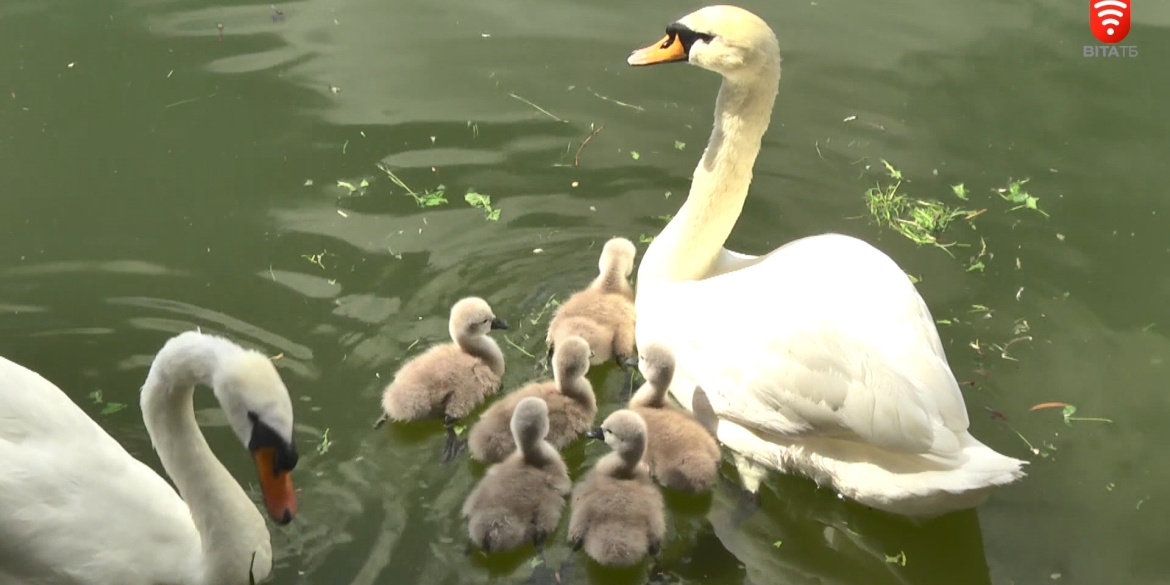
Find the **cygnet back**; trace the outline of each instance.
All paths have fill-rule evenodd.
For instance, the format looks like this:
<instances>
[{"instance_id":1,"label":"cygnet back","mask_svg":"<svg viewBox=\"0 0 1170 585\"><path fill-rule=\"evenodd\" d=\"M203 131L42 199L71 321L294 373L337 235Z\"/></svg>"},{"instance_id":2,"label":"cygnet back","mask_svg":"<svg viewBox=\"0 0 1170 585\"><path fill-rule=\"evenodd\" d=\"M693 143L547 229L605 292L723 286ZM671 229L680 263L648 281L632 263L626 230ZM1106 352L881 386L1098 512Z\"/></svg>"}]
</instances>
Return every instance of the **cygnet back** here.
<instances>
[{"instance_id":1,"label":"cygnet back","mask_svg":"<svg viewBox=\"0 0 1170 585\"><path fill-rule=\"evenodd\" d=\"M559 307L550 322L546 340L551 354L559 343L570 335L584 338L594 352L591 360L593 366L613 359L623 365L635 355L634 328L635 324L634 293L627 279L633 270L636 251L633 243L624 238L613 238L606 243L599 260L599 274L588 287L575 293Z\"/></svg>"},{"instance_id":2,"label":"cygnet back","mask_svg":"<svg viewBox=\"0 0 1170 585\"><path fill-rule=\"evenodd\" d=\"M591 437L604 439L613 451L603 457L573 491L569 535L574 550L584 549L588 555L603 566L628 566L638 563L648 554L657 556L665 533L664 501L641 459L646 444L647 427L639 414L629 410L619 410L608 416L601 426L589 432Z\"/></svg>"},{"instance_id":3,"label":"cygnet back","mask_svg":"<svg viewBox=\"0 0 1170 585\"><path fill-rule=\"evenodd\" d=\"M590 429L597 411L596 399L591 384L585 376L589 368L589 346L581 338L567 338L553 358L554 379L529 383L520 389L506 395L489 407L471 429L468 438L472 458L485 463L494 463L502 460L516 449L509 426L514 410L521 400L530 397L538 397L545 401L548 408L549 428L547 440L556 449L562 449Z\"/></svg>"},{"instance_id":4,"label":"cygnet back","mask_svg":"<svg viewBox=\"0 0 1170 585\"><path fill-rule=\"evenodd\" d=\"M510 425L517 451L503 461L491 467L464 503L462 514L467 519L469 539L486 552L511 550L531 541L539 551L548 536L555 530L563 513L565 496L570 492L571 484L566 467L557 451L544 440L549 428L548 407L541 398L529 397L520 401L515 408Z\"/></svg>"},{"instance_id":5,"label":"cygnet back","mask_svg":"<svg viewBox=\"0 0 1170 585\"><path fill-rule=\"evenodd\" d=\"M630 400L629 407L643 418L648 429L648 439L644 460L652 477L666 488L687 493L699 493L710 489L716 481L721 454L716 438L692 414L667 402L666 395L673 378L675 364L673 354L668 348L660 344L650 344L640 350L639 368L647 381ZM701 389L697 389L694 396L707 399Z\"/></svg>"},{"instance_id":6,"label":"cygnet back","mask_svg":"<svg viewBox=\"0 0 1170 585\"><path fill-rule=\"evenodd\" d=\"M446 460L452 459L459 447L453 423L469 414L486 398L499 390L505 368L503 355L497 343L486 334L492 330L507 329L507 323L496 317L488 303L481 298L469 297L454 303L447 327L453 341L435 345L404 364L384 391L382 398L383 416L374 424L377 429L385 420L406 421L442 417L447 428L448 442L444 449Z\"/></svg>"}]
</instances>

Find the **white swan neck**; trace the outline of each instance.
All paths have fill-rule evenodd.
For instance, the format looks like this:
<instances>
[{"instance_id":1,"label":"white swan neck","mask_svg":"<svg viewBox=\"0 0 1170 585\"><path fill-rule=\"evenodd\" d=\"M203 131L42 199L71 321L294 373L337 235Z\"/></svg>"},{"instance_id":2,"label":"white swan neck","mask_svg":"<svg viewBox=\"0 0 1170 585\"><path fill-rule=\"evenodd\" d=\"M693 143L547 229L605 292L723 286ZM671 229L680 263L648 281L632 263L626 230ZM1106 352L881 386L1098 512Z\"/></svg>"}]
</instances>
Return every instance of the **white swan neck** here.
<instances>
[{"instance_id":1,"label":"white swan neck","mask_svg":"<svg viewBox=\"0 0 1170 585\"><path fill-rule=\"evenodd\" d=\"M716 100L713 130L703 156L695 170L687 200L661 233L651 243L639 267L638 282L698 280L704 278L718 258L742 210L752 178L752 169L761 147L762 138L769 124L778 89L779 61L760 69L756 75L733 80L725 77Z\"/></svg>"},{"instance_id":2,"label":"white swan neck","mask_svg":"<svg viewBox=\"0 0 1170 585\"><path fill-rule=\"evenodd\" d=\"M178 336L167 343L155 358L142 390L141 403L146 428L164 468L191 512L192 519L201 538L203 557L201 561L204 583L232 582L246 569L254 551L258 557L271 553L255 551L258 533L266 533L265 522L248 496L211 450L197 423L192 400L195 386L201 384L211 387L221 363L243 350L220 337L192 333Z\"/></svg>"}]
</instances>

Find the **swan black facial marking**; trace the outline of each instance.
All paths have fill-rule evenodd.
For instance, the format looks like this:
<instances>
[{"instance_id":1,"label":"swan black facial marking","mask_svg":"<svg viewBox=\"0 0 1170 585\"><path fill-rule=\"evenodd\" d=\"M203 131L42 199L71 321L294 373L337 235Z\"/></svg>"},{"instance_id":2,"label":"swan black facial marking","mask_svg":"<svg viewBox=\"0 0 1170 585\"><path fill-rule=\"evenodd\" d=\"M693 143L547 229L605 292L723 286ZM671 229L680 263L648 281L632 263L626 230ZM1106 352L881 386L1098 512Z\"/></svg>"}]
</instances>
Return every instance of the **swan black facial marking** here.
<instances>
[{"instance_id":1,"label":"swan black facial marking","mask_svg":"<svg viewBox=\"0 0 1170 585\"><path fill-rule=\"evenodd\" d=\"M677 40L682 43L686 53L689 55L691 49L694 43L699 40L709 43L714 39L714 35L695 31L684 25L678 22L670 24L665 30L669 38L668 42L662 47L664 48Z\"/></svg>"},{"instance_id":2,"label":"swan black facial marking","mask_svg":"<svg viewBox=\"0 0 1170 585\"><path fill-rule=\"evenodd\" d=\"M249 451L265 448L271 448L274 452L273 473L290 472L296 467L299 459L295 443L287 443L270 427L266 424L253 412L249 412L248 417L253 425L253 431L248 446Z\"/></svg>"}]
</instances>

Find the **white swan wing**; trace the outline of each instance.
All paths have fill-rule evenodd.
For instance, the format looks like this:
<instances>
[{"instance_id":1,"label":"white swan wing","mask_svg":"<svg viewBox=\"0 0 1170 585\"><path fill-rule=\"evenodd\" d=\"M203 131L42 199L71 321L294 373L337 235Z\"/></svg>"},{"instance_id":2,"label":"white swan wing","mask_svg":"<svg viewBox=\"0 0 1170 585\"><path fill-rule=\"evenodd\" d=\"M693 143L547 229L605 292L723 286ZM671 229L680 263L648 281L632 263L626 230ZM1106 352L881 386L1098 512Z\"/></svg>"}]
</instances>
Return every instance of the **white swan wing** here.
<instances>
[{"instance_id":1,"label":"white swan wing","mask_svg":"<svg viewBox=\"0 0 1170 585\"><path fill-rule=\"evenodd\" d=\"M964 431L969 423L960 391L948 367L930 313L907 278L888 257L858 239L831 234L798 240L740 269L696 282L652 283L639 292L638 328L674 348L680 373L703 387L720 416L760 431L791 437L820 436L858 440L896 452L943 454L958 448L952 437L939 437L938 430ZM688 313L701 314L701 321L687 318ZM640 334L639 344L650 340Z\"/></svg>"},{"instance_id":2,"label":"white swan wing","mask_svg":"<svg viewBox=\"0 0 1170 585\"><path fill-rule=\"evenodd\" d=\"M0 582L13 585L52 583L147 585L161 583L186 585L200 564L200 539L185 503L163 478L134 458L92 420L57 387L33 371L0 357L0 482Z\"/></svg>"}]
</instances>

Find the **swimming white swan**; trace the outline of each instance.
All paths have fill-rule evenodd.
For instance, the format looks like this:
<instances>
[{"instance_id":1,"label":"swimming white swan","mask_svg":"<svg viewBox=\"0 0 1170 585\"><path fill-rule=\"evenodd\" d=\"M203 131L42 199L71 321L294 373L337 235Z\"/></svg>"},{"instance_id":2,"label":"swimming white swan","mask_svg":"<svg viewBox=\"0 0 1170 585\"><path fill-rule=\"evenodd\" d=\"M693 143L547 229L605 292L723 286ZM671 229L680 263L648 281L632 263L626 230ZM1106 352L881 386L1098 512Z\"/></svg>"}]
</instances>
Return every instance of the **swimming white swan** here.
<instances>
[{"instance_id":1,"label":"swimming white swan","mask_svg":"<svg viewBox=\"0 0 1170 585\"><path fill-rule=\"evenodd\" d=\"M51 382L32 371L0 357L0 584L15 585L247 585L250 565L258 582L268 576L273 563L266 523L253 502L211 451L196 421L192 400L196 384L211 386L233 430L254 456L268 512L277 523L288 524L296 512L296 500L289 473L298 461L293 437L293 410L287 390L268 357L222 338L191 331L171 338L157 354L140 394L144 422L164 468L179 490L131 455Z\"/></svg>"},{"instance_id":2,"label":"swimming white swan","mask_svg":"<svg viewBox=\"0 0 1170 585\"><path fill-rule=\"evenodd\" d=\"M687 62L722 75L710 141L696 170L687 200L646 252L638 270L636 301L636 345L664 344L676 355L677 369L670 393L687 406L696 383L705 390L720 418L717 437L733 452L746 489L756 492L766 468L803 474L863 504L900 515L926 517L980 505L991 489L1022 478L1024 462L997 453L970 435L965 403L948 363L928 308L900 267L884 253L856 238L832 233L802 238L757 258L722 248L740 215L778 88L781 62L777 39L768 25L754 14L734 6L708 6L668 25L664 39L629 55L629 65Z\"/></svg>"}]
</instances>

